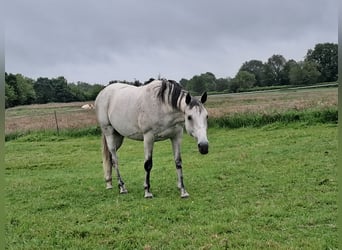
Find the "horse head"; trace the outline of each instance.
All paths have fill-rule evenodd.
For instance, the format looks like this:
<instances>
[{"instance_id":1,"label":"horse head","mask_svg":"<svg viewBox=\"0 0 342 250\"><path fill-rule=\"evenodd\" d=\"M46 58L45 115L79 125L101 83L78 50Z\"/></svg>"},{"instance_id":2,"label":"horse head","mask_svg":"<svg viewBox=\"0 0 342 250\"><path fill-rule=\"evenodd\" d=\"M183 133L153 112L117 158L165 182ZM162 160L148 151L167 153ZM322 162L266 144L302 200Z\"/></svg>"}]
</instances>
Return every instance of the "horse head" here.
<instances>
[{"instance_id":1,"label":"horse head","mask_svg":"<svg viewBox=\"0 0 342 250\"><path fill-rule=\"evenodd\" d=\"M201 97L200 101L191 97L189 93L186 96L185 103L186 101L185 116L185 127L187 132L193 137L197 140L198 147L200 154L207 154L208 152L209 145L207 137L207 127L208 113L203 105L207 99L207 93L205 92Z\"/></svg>"}]
</instances>

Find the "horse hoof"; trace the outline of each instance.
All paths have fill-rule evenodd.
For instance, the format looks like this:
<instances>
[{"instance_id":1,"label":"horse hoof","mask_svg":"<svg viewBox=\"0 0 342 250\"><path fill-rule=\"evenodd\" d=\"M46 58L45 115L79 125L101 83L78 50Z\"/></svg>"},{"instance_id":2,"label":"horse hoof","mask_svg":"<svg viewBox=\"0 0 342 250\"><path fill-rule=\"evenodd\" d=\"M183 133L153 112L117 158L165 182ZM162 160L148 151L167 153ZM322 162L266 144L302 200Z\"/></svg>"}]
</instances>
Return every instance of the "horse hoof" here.
<instances>
[{"instance_id":1,"label":"horse hoof","mask_svg":"<svg viewBox=\"0 0 342 250\"><path fill-rule=\"evenodd\" d=\"M119 188L120 190L120 194L124 194L128 193L128 191L124 186L120 186Z\"/></svg>"},{"instance_id":2,"label":"horse hoof","mask_svg":"<svg viewBox=\"0 0 342 250\"><path fill-rule=\"evenodd\" d=\"M189 195L186 191L181 193L181 198L188 198L189 196Z\"/></svg>"},{"instance_id":3,"label":"horse hoof","mask_svg":"<svg viewBox=\"0 0 342 250\"><path fill-rule=\"evenodd\" d=\"M146 192L144 197L147 198L153 198L153 197L152 193L148 192Z\"/></svg>"},{"instance_id":4,"label":"horse hoof","mask_svg":"<svg viewBox=\"0 0 342 250\"><path fill-rule=\"evenodd\" d=\"M128 190L126 189L120 189L120 194L127 194L128 192Z\"/></svg>"},{"instance_id":5,"label":"horse hoof","mask_svg":"<svg viewBox=\"0 0 342 250\"><path fill-rule=\"evenodd\" d=\"M107 190L112 189L114 187L110 184L107 184L106 187Z\"/></svg>"}]
</instances>

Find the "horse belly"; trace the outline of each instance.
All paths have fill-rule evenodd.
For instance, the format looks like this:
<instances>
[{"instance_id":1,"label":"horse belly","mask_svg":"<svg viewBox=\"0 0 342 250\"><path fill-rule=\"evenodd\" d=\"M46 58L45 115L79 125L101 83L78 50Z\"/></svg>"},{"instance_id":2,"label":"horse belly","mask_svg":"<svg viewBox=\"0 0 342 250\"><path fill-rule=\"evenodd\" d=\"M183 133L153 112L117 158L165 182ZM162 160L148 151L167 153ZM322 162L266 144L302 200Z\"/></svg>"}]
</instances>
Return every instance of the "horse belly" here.
<instances>
[{"instance_id":1,"label":"horse belly","mask_svg":"<svg viewBox=\"0 0 342 250\"><path fill-rule=\"evenodd\" d=\"M157 117L152 118L152 116L148 116L142 117L142 118L139 122L140 125L144 134L149 134L153 136L155 141L159 141L175 137L177 135L183 131L183 123L182 114L181 116L170 113L171 114L162 114L155 116Z\"/></svg>"},{"instance_id":2,"label":"horse belly","mask_svg":"<svg viewBox=\"0 0 342 250\"><path fill-rule=\"evenodd\" d=\"M111 120L111 124L116 131L121 135L128 138L136 140L143 140L143 133L139 128L137 125L137 122L135 117L130 117L129 115L121 114L116 113L116 114L111 115L110 122Z\"/></svg>"},{"instance_id":3,"label":"horse belly","mask_svg":"<svg viewBox=\"0 0 342 250\"><path fill-rule=\"evenodd\" d=\"M125 91L121 91L124 92L121 95L117 94L113 95L110 102L110 107L108 113L109 120L113 128L122 136L137 140L143 140L143 133L139 127L138 122L139 110L135 109L139 102L133 98L129 98L130 95L125 94Z\"/></svg>"},{"instance_id":4,"label":"horse belly","mask_svg":"<svg viewBox=\"0 0 342 250\"><path fill-rule=\"evenodd\" d=\"M183 126L181 125L174 125L174 126L166 128L165 128L154 135L155 141L160 141L175 137L177 135L183 131Z\"/></svg>"}]
</instances>

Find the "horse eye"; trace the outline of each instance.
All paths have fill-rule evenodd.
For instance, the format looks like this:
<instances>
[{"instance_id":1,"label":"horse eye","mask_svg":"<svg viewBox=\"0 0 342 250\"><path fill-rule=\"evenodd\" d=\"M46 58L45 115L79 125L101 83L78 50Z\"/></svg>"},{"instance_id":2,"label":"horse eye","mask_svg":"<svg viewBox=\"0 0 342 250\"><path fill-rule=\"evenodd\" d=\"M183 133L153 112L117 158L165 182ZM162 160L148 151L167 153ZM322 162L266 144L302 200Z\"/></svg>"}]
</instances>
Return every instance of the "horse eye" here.
<instances>
[{"instance_id":1,"label":"horse eye","mask_svg":"<svg viewBox=\"0 0 342 250\"><path fill-rule=\"evenodd\" d=\"M206 117L207 121L208 119L208 114Z\"/></svg>"},{"instance_id":2,"label":"horse eye","mask_svg":"<svg viewBox=\"0 0 342 250\"><path fill-rule=\"evenodd\" d=\"M192 120L192 116L190 115L186 118L190 121Z\"/></svg>"}]
</instances>

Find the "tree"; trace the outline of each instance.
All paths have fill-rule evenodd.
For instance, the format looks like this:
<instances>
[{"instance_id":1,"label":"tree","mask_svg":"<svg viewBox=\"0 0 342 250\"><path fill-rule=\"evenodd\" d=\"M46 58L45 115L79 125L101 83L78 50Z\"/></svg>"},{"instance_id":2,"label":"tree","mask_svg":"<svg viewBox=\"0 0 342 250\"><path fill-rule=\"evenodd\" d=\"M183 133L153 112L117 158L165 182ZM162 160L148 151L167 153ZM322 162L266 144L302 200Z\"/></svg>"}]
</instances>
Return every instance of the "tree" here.
<instances>
[{"instance_id":1,"label":"tree","mask_svg":"<svg viewBox=\"0 0 342 250\"><path fill-rule=\"evenodd\" d=\"M7 74L6 72L5 77L5 101L6 107L10 107L18 105L30 104L34 102L36 97L35 90L34 92L33 85L33 80L29 78L25 77L20 74Z\"/></svg>"},{"instance_id":2,"label":"tree","mask_svg":"<svg viewBox=\"0 0 342 250\"><path fill-rule=\"evenodd\" d=\"M216 81L216 91L222 92L223 91L228 89L229 87L229 79L227 78L218 78Z\"/></svg>"},{"instance_id":3,"label":"tree","mask_svg":"<svg viewBox=\"0 0 342 250\"><path fill-rule=\"evenodd\" d=\"M289 74L290 84L295 85L308 85L317 83L318 79L319 79L320 73L317 68L317 65L313 62L307 61L301 62L303 61L296 63L292 63L290 67Z\"/></svg>"},{"instance_id":4,"label":"tree","mask_svg":"<svg viewBox=\"0 0 342 250\"><path fill-rule=\"evenodd\" d=\"M241 90L245 90L250 88L253 87L256 81L254 74L251 73L246 71L239 71L235 77L231 82L230 87L231 92L240 92Z\"/></svg>"},{"instance_id":5,"label":"tree","mask_svg":"<svg viewBox=\"0 0 342 250\"><path fill-rule=\"evenodd\" d=\"M308 85L317 83L321 74L318 70L317 68L317 64L314 62L308 61L304 61L303 64L303 74L304 78L303 80L303 84Z\"/></svg>"},{"instance_id":6,"label":"tree","mask_svg":"<svg viewBox=\"0 0 342 250\"><path fill-rule=\"evenodd\" d=\"M18 101L17 90L17 85L16 78L14 74L9 74L5 73L5 97L6 107L11 107L17 105L19 105Z\"/></svg>"},{"instance_id":7,"label":"tree","mask_svg":"<svg viewBox=\"0 0 342 250\"><path fill-rule=\"evenodd\" d=\"M36 102L41 104L50 102L54 101L55 92L54 88L51 83L51 82L48 78L44 77L40 77L35 81L34 86L34 87L36 94Z\"/></svg>"},{"instance_id":8,"label":"tree","mask_svg":"<svg viewBox=\"0 0 342 250\"><path fill-rule=\"evenodd\" d=\"M303 73L301 65L298 63L292 63L294 64L290 65L289 76L290 84L293 85L301 85L303 82Z\"/></svg>"},{"instance_id":9,"label":"tree","mask_svg":"<svg viewBox=\"0 0 342 250\"><path fill-rule=\"evenodd\" d=\"M267 62L264 66L264 72L263 76L264 84L262 85L278 85L285 84L286 82L286 73L284 70L286 62L286 59L281 55L273 55L273 56L269 58Z\"/></svg>"},{"instance_id":10,"label":"tree","mask_svg":"<svg viewBox=\"0 0 342 250\"><path fill-rule=\"evenodd\" d=\"M75 99L76 97L77 101L85 101L94 100L98 94L104 87L103 85L97 84L92 84L94 85L84 82L80 82L80 81L76 83L78 84L70 83L69 82L68 87L70 91L71 91Z\"/></svg>"},{"instance_id":11,"label":"tree","mask_svg":"<svg viewBox=\"0 0 342 250\"><path fill-rule=\"evenodd\" d=\"M190 79L187 85L187 89L196 93L197 94L199 94L205 91L206 90L206 86L205 82L203 78L197 75L196 75Z\"/></svg>"},{"instance_id":12,"label":"tree","mask_svg":"<svg viewBox=\"0 0 342 250\"><path fill-rule=\"evenodd\" d=\"M186 89L187 87L187 85L188 83L190 81L184 78L182 78L179 82L182 87Z\"/></svg>"},{"instance_id":13,"label":"tree","mask_svg":"<svg viewBox=\"0 0 342 250\"><path fill-rule=\"evenodd\" d=\"M305 61L309 61L317 64L317 68L321 75L320 76L318 80L322 82L327 81L337 81L338 75L338 45L333 43L320 43L315 45L314 49L309 49L305 58Z\"/></svg>"},{"instance_id":14,"label":"tree","mask_svg":"<svg viewBox=\"0 0 342 250\"><path fill-rule=\"evenodd\" d=\"M186 84L186 88L187 90L195 92L197 94L201 94L205 91L215 91L216 89L216 78L214 74L210 72L205 72L207 73L203 73L200 75L196 75L189 80L187 81L184 79L181 80L181 84Z\"/></svg>"},{"instance_id":15,"label":"tree","mask_svg":"<svg viewBox=\"0 0 342 250\"><path fill-rule=\"evenodd\" d=\"M204 82L206 86L206 90L209 91L215 91L216 89L216 78L214 74L210 72L206 72L205 74L201 74L200 76ZM201 93L204 92L203 90Z\"/></svg>"},{"instance_id":16,"label":"tree","mask_svg":"<svg viewBox=\"0 0 342 250\"><path fill-rule=\"evenodd\" d=\"M30 104L34 103L34 102L36 98L36 94L33 87L33 80L29 78L25 77L20 74L16 74L17 90L17 95L19 100L19 104L21 105Z\"/></svg>"},{"instance_id":17,"label":"tree","mask_svg":"<svg viewBox=\"0 0 342 250\"><path fill-rule=\"evenodd\" d=\"M50 84L53 86L55 94L53 98L52 99L53 102L66 102L77 101L75 97L73 95L68 86L67 80L62 76L56 78L54 78L50 80Z\"/></svg>"},{"instance_id":18,"label":"tree","mask_svg":"<svg viewBox=\"0 0 342 250\"><path fill-rule=\"evenodd\" d=\"M88 100L95 100L100 91L104 88L104 86L99 84L96 84L92 85L90 90L89 93Z\"/></svg>"},{"instance_id":19,"label":"tree","mask_svg":"<svg viewBox=\"0 0 342 250\"><path fill-rule=\"evenodd\" d=\"M251 61L247 61L240 67L239 71L246 71L250 73L254 74L256 80L255 85L256 86L262 86L262 80L264 68L263 62L259 60L249 60Z\"/></svg>"},{"instance_id":20,"label":"tree","mask_svg":"<svg viewBox=\"0 0 342 250\"><path fill-rule=\"evenodd\" d=\"M16 95L14 90L12 86L11 86L5 82L5 106L6 108L14 106L14 103L16 99Z\"/></svg>"},{"instance_id":21,"label":"tree","mask_svg":"<svg viewBox=\"0 0 342 250\"><path fill-rule=\"evenodd\" d=\"M287 85L291 84L290 77L290 71L293 65L294 66L298 63L295 60L291 59L289 60L285 63L285 65L283 71L283 84L286 85Z\"/></svg>"},{"instance_id":22,"label":"tree","mask_svg":"<svg viewBox=\"0 0 342 250\"><path fill-rule=\"evenodd\" d=\"M85 92L79 84L69 83L68 86L69 90L77 102L78 101L84 101L88 100L87 97L86 93Z\"/></svg>"}]
</instances>

